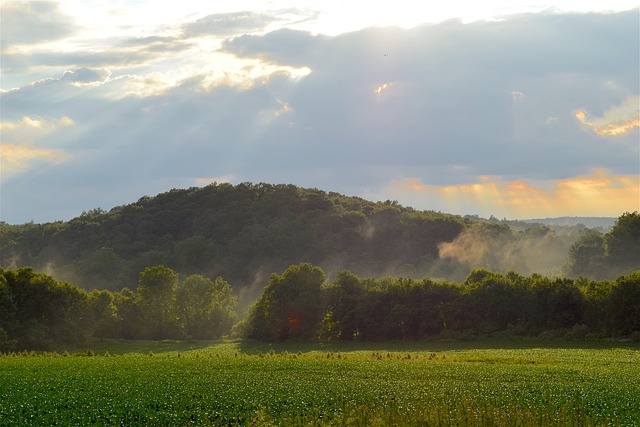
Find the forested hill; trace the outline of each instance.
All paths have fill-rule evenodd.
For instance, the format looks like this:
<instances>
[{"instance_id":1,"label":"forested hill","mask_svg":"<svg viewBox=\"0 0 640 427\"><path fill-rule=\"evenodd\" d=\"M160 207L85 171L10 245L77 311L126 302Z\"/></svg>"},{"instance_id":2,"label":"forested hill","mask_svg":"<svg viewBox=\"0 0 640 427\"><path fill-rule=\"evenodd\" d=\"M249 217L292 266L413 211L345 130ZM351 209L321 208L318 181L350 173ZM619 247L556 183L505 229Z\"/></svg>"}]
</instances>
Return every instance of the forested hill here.
<instances>
[{"instance_id":1,"label":"forested hill","mask_svg":"<svg viewBox=\"0 0 640 427\"><path fill-rule=\"evenodd\" d=\"M549 226L555 225L558 226L573 226L581 224L589 228L598 228L607 231L615 225L616 218L608 217L558 217L556 218L543 218L520 220L523 222L528 223L543 224Z\"/></svg>"},{"instance_id":2,"label":"forested hill","mask_svg":"<svg viewBox=\"0 0 640 427\"><path fill-rule=\"evenodd\" d=\"M243 184L217 184L183 190L174 190L106 211L99 209L89 211L68 222L0 226L0 265L6 268L30 266L86 289L107 289L136 288L140 271L152 265L165 265L182 274L200 274L210 277L222 276L238 289L255 285L259 294L271 274L303 261L322 266L328 273L347 268L359 274L374 275L399 273L401 267L415 272L428 267L438 256L438 244L454 240L466 226L461 217L433 212L423 212L401 206L394 202L375 203L359 198L289 185Z\"/></svg>"},{"instance_id":3,"label":"forested hill","mask_svg":"<svg viewBox=\"0 0 640 427\"><path fill-rule=\"evenodd\" d=\"M330 279L343 269L364 277L378 276L429 277L462 281L473 268L485 268L498 272L516 271L521 274L539 273L550 277L583 275L596 279L611 279L640 268L640 216L636 213L622 215L607 235L583 226L557 227L538 224L510 226L508 221L482 220L404 207L393 201L373 202L336 193L287 185L241 183L237 185L219 184L167 192L106 211L95 208L67 222L13 225L0 222L0 267L11 269L29 267L85 289L136 289L140 272L147 267L165 265L184 277L195 273L212 278L221 276L230 283L242 303L258 297L272 274L299 263L309 263L321 267Z\"/></svg>"}]
</instances>

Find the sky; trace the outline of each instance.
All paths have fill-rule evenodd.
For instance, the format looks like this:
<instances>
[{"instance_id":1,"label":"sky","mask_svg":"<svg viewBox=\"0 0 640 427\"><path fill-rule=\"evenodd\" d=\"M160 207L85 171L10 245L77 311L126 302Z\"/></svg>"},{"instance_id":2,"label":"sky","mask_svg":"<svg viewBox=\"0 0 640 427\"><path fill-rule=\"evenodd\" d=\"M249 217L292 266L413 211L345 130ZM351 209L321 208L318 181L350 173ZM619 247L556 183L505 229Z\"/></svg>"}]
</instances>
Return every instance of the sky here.
<instances>
[{"instance_id":1,"label":"sky","mask_svg":"<svg viewBox=\"0 0 640 427\"><path fill-rule=\"evenodd\" d=\"M640 13L636 1L449 1L445 2L316 0L233 1L81 0L14 2L2 0L0 19L0 220L13 224L67 220L95 208L107 209L173 189L227 182L286 183L375 200L392 200L422 210L513 219L567 216L614 216L640 209Z\"/></svg>"}]
</instances>

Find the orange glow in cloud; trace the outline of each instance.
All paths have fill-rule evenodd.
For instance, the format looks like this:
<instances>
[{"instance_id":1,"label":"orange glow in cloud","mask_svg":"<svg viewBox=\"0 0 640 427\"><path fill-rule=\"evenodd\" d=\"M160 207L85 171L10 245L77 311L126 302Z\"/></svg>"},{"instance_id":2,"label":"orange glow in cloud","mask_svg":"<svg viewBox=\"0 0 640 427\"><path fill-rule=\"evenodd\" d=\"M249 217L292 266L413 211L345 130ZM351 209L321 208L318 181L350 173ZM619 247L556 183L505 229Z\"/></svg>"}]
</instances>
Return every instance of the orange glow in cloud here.
<instances>
[{"instance_id":1,"label":"orange glow in cloud","mask_svg":"<svg viewBox=\"0 0 640 427\"><path fill-rule=\"evenodd\" d=\"M590 117L586 111L581 109L575 112L575 117L584 125L591 128L597 134L601 136L616 136L625 134L636 128L640 127L640 97L629 97L625 102L618 106L613 107L609 110L601 117Z\"/></svg>"},{"instance_id":2,"label":"orange glow in cloud","mask_svg":"<svg viewBox=\"0 0 640 427\"><path fill-rule=\"evenodd\" d=\"M234 181L235 180L235 176L231 175L225 175L227 176L213 177L201 177L195 178L196 184L199 185L207 185L215 183L230 183Z\"/></svg>"},{"instance_id":3,"label":"orange glow in cloud","mask_svg":"<svg viewBox=\"0 0 640 427\"><path fill-rule=\"evenodd\" d=\"M0 122L0 131L32 130L38 130L43 131L48 130L52 130L60 126L71 126L75 125L75 121L67 116L61 116L60 119L52 119L46 120L34 117L25 116L19 121L6 121Z\"/></svg>"},{"instance_id":4,"label":"orange glow in cloud","mask_svg":"<svg viewBox=\"0 0 640 427\"><path fill-rule=\"evenodd\" d=\"M0 152L0 169L5 177L26 170L34 160L44 160L54 163L59 163L68 159L69 155L63 151L33 147L38 144L32 142L44 138L61 127L67 127L75 125L75 121L67 116L62 116L58 119L50 118L43 118L24 116L19 121L0 121L0 134L2 138Z\"/></svg>"},{"instance_id":5,"label":"orange glow in cloud","mask_svg":"<svg viewBox=\"0 0 640 427\"><path fill-rule=\"evenodd\" d=\"M282 105L282 107L281 109L274 112L274 114L277 118L278 117L291 111L291 109L288 104L279 100L278 99L278 103Z\"/></svg>"},{"instance_id":6,"label":"orange glow in cloud","mask_svg":"<svg viewBox=\"0 0 640 427\"><path fill-rule=\"evenodd\" d=\"M3 144L1 149L2 159L1 166L0 168L4 174L10 174L18 171L27 169L30 161L37 159L45 159L52 162L57 163L64 161L69 157L66 153L57 150L37 149L19 145L7 144Z\"/></svg>"},{"instance_id":7,"label":"orange glow in cloud","mask_svg":"<svg viewBox=\"0 0 640 427\"><path fill-rule=\"evenodd\" d=\"M481 182L461 185L440 187L422 184L418 179L407 179L394 182L386 189L392 197L400 199L406 205L455 213L476 213L486 216L491 214L512 218L522 218L568 216L618 216L624 212L640 210L640 176L613 176L603 169L594 169L590 175L548 182L543 186L523 181L504 182L480 177Z\"/></svg>"}]
</instances>

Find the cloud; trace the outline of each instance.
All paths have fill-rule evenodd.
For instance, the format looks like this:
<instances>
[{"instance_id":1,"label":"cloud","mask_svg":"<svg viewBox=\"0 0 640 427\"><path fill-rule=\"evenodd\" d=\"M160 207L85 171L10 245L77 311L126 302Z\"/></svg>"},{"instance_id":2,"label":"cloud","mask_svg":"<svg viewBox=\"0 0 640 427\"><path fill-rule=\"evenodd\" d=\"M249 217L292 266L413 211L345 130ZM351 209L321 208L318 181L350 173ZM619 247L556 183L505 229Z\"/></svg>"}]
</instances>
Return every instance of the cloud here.
<instances>
[{"instance_id":1,"label":"cloud","mask_svg":"<svg viewBox=\"0 0 640 427\"><path fill-rule=\"evenodd\" d=\"M35 167L37 160L43 160L55 164L63 162L69 158L69 154L63 149L47 147L44 141L58 130L66 131L75 125L74 120L67 116L62 116L58 118L49 118L24 116L19 120L5 120L0 123L1 140L0 149L2 160L2 176L4 180L9 180L13 175L23 172L28 172L31 167Z\"/></svg>"},{"instance_id":2,"label":"cloud","mask_svg":"<svg viewBox=\"0 0 640 427\"><path fill-rule=\"evenodd\" d=\"M318 58L321 58L330 46L330 37L322 35L312 35L308 32L283 28L262 36L252 35L243 35L233 38L224 41L221 50L239 57L257 58L267 62L276 63L283 65L300 66L309 66L316 68Z\"/></svg>"},{"instance_id":3,"label":"cloud","mask_svg":"<svg viewBox=\"0 0 640 427\"><path fill-rule=\"evenodd\" d=\"M9 143L42 150L59 150L69 155L63 163L28 164L2 181L3 220L11 222L68 218L87 209L119 205L175 187L187 187L206 177L233 177L233 181L288 183L373 198L396 199L406 205L449 212L505 216L529 216L558 213L582 215L603 214L604 209L631 209L632 190L637 190L638 158L637 130L615 136L615 145L601 143L603 138L575 119L577 109L594 112L586 118L613 117L616 111L640 93L637 75L637 11L605 15L523 15L496 22L462 23L455 21L409 29L371 28L332 37L287 29L235 37L223 43L221 52L203 48L196 36L188 41L195 49L180 45L182 35L150 34L142 38L123 38L99 51L33 53L27 63L61 67L32 83L1 94L0 105L6 126L19 126L24 116L45 123L67 117L76 124L37 134L34 127L20 130L27 139L13 139ZM151 46L177 46L179 53L150 54ZM605 196L611 203L597 203ZM579 183L591 178L596 184Z\"/></svg>"},{"instance_id":4,"label":"cloud","mask_svg":"<svg viewBox=\"0 0 640 427\"><path fill-rule=\"evenodd\" d=\"M578 110L575 114L576 118L584 125L590 128L597 134L601 136L617 136L627 134L640 126L640 96L628 97L622 105L613 106L600 117L592 117L584 110Z\"/></svg>"},{"instance_id":5,"label":"cloud","mask_svg":"<svg viewBox=\"0 0 640 427\"><path fill-rule=\"evenodd\" d=\"M65 71L60 79L61 81L70 82L71 84L80 86L88 84L102 84L108 79L111 74L109 70L99 69L77 68L79 69Z\"/></svg>"},{"instance_id":6,"label":"cloud","mask_svg":"<svg viewBox=\"0 0 640 427\"><path fill-rule=\"evenodd\" d=\"M26 130L35 129L39 131L46 131L54 129L60 126L71 126L75 124L73 120L67 116L63 116L58 119L46 119L35 117L23 116L20 121L4 121L0 122L0 128L3 132L3 138L5 141L7 137L11 135L6 132L14 132L20 130Z\"/></svg>"},{"instance_id":7,"label":"cloud","mask_svg":"<svg viewBox=\"0 0 640 427\"><path fill-rule=\"evenodd\" d=\"M514 103L519 101L526 96L525 95L525 94L519 91L513 91L511 92L512 98Z\"/></svg>"},{"instance_id":8,"label":"cloud","mask_svg":"<svg viewBox=\"0 0 640 427\"><path fill-rule=\"evenodd\" d=\"M235 181L236 181L236 177L232 175L228 175L230 176L210 177L200 177L195 179L196 184L201 185L207 185L215 183L231 183Z\"/></svg>"},{"instance_id":9,"label":"cloud","mask_svg":"<svg viewBox=\"0 0 640 427\"><path fill-rule=\"evenodd\" d=\"M55 163L59 163L68 159L68 154L59 150L55 150L41 149L18 145L8 144L2 144L0 151L2 154L2 161L0 164L0 171L4 177L9 176L20 170L28 169L31 163L40 159Z\"/></svg>"},{"instance_id":10,"label":"cloud","mask_svg":"<svg viewBox=\"0 0 640 427\"><path fill-rule=\"evenodd\" d=\"M45 147L38 147L43 139L49 137L58 130L74 126L75 122L67 116L63 116L56 119L24 116L20 120L12 121L8 120L0 122L0 130L2 137L0 148L2 160L0 168L4 180L8 180L14 175L28 170L44 161L49 164L56 164L61 163L69 159L69 154L64 150Z\"/></svg>"},{"instance_id":11,"label":"cloud","mask_svg":"<svg viewBox=\"0 0 640 427\"><path fill-rule=\"evenodd\" d=\"M12 47L22 45L31 45L42 42L56 40L72 34L76 31L77 27L73 19L60 12L57 3L52 1L9 1L2 4L0 11L1 20L0 31L0 47L3 54Z\"/></svg>"},{"instance_id":12,"label":"cloud","mask_svg":"<svg viewBox=\"0 0 640 427\"><path fill-rule=\"evenodd\" d=\"M147 66L171 58L175 59L178 54L188 51L192 47L190 43L168 39L163 41L143 40L136 42L132 40L123 41L123 45L116 45L108 47L97 47L89 51L74 50L70 51L55 51L39 49L7 53L3 53L2 69L5 73L16 74L33 66L53 68L72 68L85 69L108 68L114 69L118 68Z\"/></svg>"},{"instance_id":13,"label":"cloud","mask_svg":"<svg viewBox=\"0 0 640 427\"><path fill-rule=\"evenodd\" d=\"M374 93L377 95L379 95L384 91L388 89L392 86L393 83L384 83L374 89Z\"/></svg>"},{"instance_id":14,"label":"cloud","mask_svg":"<svg viewBox=\"0 0 640 427\"><path fill-rule=\"evenodd\" d=\"M208 15L195 21L185 24L182 28L186 37L190 38L208 36L224 37L244 33L260 31L276 20L272 15L268 14L250 11L216 14Z\"/></svg>"},{"instance_id":15,"label":"cloud","mask_svg":"<svg viewBox=\"0 0 640 427\"><path fill-rule=\"evenodd\" d=\"M412 206L419 206L425 209L441 210L445 209L460 213L470 212L474 209L482 215L487 217L492 214L499 217L520 218L566 216L584 216L586 211L591 216L618 216L624 212L640 210L640 175L616 176L603 169L595 169L588 175L544 182L535 184L525 181L515 181L505 182L481 176L479 182L459 185L441 186L426 185L415 179L393 180L378 198L383 197L400 200Z\"/></svg>"}]
</instances>

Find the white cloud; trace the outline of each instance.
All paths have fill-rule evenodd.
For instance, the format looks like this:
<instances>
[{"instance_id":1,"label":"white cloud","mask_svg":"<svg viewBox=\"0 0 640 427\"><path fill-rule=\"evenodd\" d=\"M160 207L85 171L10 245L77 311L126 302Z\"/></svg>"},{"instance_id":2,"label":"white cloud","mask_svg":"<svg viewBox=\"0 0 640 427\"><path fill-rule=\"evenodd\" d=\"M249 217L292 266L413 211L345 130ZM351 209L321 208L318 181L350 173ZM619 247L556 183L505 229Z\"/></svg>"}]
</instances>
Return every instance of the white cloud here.
<instances>
[{"instance_id":1,"label":"white cloud","mask_svg":"<svg viewBox=\"0 0 640 427\"><path fill-rule=\"evenodd\" d=\"M73 19L60 12L57 2L40 0L41 1L5 1L0 7L1 24L0 29L0 48L3 53L9 49L23 45L30 45L42 42L54 40L73 34L77 27Z\"/></svg>"},{"instance_id":2,"label":"white cloud","mask_svg":"<svg viewBox=\"0 0 640 427\"><path fill-rule=\"evenodd\" d=\"M188 23L183 26L183 30L186 36L190 38L194 37L209 36L223 37L252 32L261 31L274 21L274 17L268 14L250 11L208 15L195 21Z\"/></svg>"}]
</instances>

